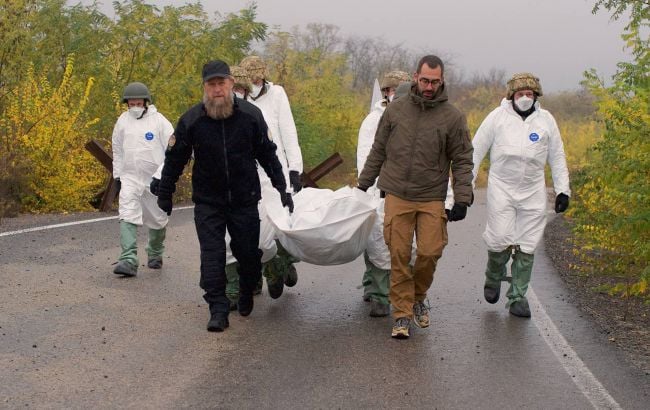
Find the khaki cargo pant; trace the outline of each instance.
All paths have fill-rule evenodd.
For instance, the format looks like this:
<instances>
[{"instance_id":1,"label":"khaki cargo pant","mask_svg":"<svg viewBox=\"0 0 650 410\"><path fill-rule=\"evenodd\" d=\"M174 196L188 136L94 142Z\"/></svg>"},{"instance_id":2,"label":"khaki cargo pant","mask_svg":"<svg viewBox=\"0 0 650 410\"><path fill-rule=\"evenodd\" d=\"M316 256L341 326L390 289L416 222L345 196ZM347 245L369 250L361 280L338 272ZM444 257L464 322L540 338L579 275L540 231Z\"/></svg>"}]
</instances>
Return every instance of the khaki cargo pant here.
<instances>
[{"instance_id":1,"label":"khaki cargo pant","mask_svg":"<svg viewBox=\"0 0 650 410\"><path fill-rule=\"evenodd\" d=\"M413 318L413 304L417 301L424 301L427 292L432 283L437 262L442 255L443 250L448 242L447 229L447 219L443 201L416 202L404 200L388 193L385 204L384 238L391 255L390 297L390 301L393 306L393 317L397 319L403 317ZM412 244L414 232L416 236L417 250L417 256L413 268L409 266L412 250Z\"/></svg>"}]
</instances>

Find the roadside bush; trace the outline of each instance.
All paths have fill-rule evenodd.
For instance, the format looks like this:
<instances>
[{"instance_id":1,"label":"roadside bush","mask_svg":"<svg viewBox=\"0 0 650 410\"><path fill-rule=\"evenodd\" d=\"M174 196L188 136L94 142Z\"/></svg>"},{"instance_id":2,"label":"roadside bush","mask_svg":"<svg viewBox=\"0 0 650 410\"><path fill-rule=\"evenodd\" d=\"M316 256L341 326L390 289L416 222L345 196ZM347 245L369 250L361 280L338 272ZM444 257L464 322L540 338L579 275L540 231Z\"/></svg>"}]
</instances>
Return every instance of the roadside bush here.
<instances>
[{"instance_id":1,"label":"roadside bush","mask_svg":"<svg viewBox=\"0 0 650 410\"><path fill-rule=\"evenodd\" d=\"M10 188L10 194L18 195L22 210L41 212L58 211L76 211L90 209L89 201L96 190L101 177L99 166L83 147L92 126L97 120L87 118L85 111L93 82L91 77L86 82L73 75L73 58L69 56L60 84L52 86L44 73L37 74L32 65L28 70L25 80L12 91L13 96L0 121L0 127L6 159L13 176L9 178L15 188Z\"/></svg>"},{"instance_id":2,"label":"roadside bush","mask_svg":"<svg viewBox=\"0 0 650 410\"><path fill-rule=\"evenodd\" d=\"M650 7L644 2L598 1L594 11L601 6L615 11L614 17L619 16L627 7L631 7L631 21L623 36L635 59L630 63L619 63L619 70L612 86L606 87L593 71L586 73L585 83L596 98L599 116L603 129L603 136L593 149L593 156L584 167L575 182L575 201L570 214L576 219L575 230L577 240L582 247L580 255L585 263L583 270L603 273L620 279L619 283L609 288L611 292L623 296L642 296L648 298L648 282L650 278L650 194L650 108L650 42L647 32L650 13Z\"/></svg>"}]
</instances>

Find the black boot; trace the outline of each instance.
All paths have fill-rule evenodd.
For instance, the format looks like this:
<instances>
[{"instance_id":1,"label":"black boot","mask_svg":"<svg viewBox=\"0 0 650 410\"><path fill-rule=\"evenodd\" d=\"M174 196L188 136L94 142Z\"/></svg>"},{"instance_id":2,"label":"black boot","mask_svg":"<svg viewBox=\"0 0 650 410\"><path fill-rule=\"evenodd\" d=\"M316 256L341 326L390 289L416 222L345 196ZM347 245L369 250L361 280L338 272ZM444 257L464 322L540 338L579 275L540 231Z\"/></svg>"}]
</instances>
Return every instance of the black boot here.
<instances>
[{"instance_id":1,"label":"black boot","mask_svg":"<svg viewBox=\"0 0 650 410\"><path fill-rule=\"evenodd\" d=\"M207 325L207 330L211 332L221 332L225 330L229 325L228 317L228 313L221 312L220 309L215 309L211 308L211 317Z\"/></svg>"},{"instance_id":2,"label":"black boot","mask_svg":"<svg viewBox=\"0 0 650 410\"><path fill-rule=\"evenodd\" d=\"M223 291L210 290L205 293L204 298L208 304L211 317L207 325L207 330L211 332L220 332L225 330L229 325L228 317L229 315L229 300L223 293Z\"/></svg>"},{"instance_id":3,"label":"black boot","mask_svg":"<svg viewBox=\"0 0 650 410\"><path fill-rule=\"evenodd\" d=\"M249 316L253 310L254 302L252 293L247 293L241 292L237 306L239 312L241 316Z\"/></svg>"}]
</instances>

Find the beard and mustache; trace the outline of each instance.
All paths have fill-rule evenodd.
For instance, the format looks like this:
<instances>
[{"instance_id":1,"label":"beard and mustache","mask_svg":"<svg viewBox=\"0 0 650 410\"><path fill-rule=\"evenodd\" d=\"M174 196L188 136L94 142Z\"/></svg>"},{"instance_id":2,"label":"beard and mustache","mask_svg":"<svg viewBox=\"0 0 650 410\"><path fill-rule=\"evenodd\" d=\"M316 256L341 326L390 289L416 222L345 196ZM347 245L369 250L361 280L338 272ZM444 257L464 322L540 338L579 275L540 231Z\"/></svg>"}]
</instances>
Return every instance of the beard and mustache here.
<instances>
[{"instance_id":1,"label":"beard and mustache","mask_svg":"<svg viewBox=\"0 0 650 410\"><path fill-rule=\"evenodd\" d=\"M227 118L231 116L233 112L233 100L230 95L223 97L219 97L211 98L204 93L203 100L204 105L206 113L209 117L217 120L221 120Z\"/></svg>"}]
</instances>

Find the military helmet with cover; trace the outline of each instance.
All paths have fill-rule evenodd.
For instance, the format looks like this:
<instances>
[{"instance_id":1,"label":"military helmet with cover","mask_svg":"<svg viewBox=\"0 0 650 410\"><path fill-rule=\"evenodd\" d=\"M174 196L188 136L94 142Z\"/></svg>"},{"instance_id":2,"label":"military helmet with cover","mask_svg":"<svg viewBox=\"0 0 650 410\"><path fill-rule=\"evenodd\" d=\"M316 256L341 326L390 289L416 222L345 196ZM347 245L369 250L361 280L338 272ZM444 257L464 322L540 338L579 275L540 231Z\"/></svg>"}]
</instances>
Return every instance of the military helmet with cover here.
<instances>
[{"instance_id":1,"label":"military helmet with cover","mask_svg":"<svg viewBox=\"0 0 650 410\"><path fill-rule=\"evenodd\" d=\"M252 88L251 80L247 72L243 67L239 66L231 66L230 68L231 74L234 79L234 87L240 87L250 92Z\"/></svg>"},{"instance_id":2,"label":"military helmet with cover","mask_svg":"<svg viewBox=\"0 0 650 410\"><path fill-rule=\"evenodd\" d=\"M267 66L263 59L258 56L252 55L244 58L240 63L240 67L246 70L251 81L262 80L268 78L268 71Z\"/></svg>"},{"instance_id":3,"label":"military helmet with cover","mask_svg":"<svg viewBox=\"0 0 650 410\"><path fill-rule=\"evenodd\" d=\"M380 89L384 90L388 88L392 88L396 89L400 83L411 81L411 75L408 73L403 71L395 70L396 71L391 71L387 73L383 76L382 81L380 85Z\"/></svg>"},{"instance_id":4,"label":"military helmet with cover","mask_svg":"<svg viewBox=\"0 0 650 410\"><path fill-rule=\"evenodd\" d=\"M131 82L125 87L123 91L122 102L127 103L131 99L143 99L151 103L152 99L151 95L146 85L140 82Z\"/></svg>"},{"instance_id":5,"label":"military helmet with cover","mask_svg":"<svg viewBox=\"0 0 650 410\"><path fill-rule=\"evenodd\" d=\"M525 73L517 73L513 75L511 79L507 83L507 99L510 100L512 99L515 92L522 90L531 90L539 96L543 96L541 85L538 77L530 73L523 72Z\"/></svg>"}]
</instances>

